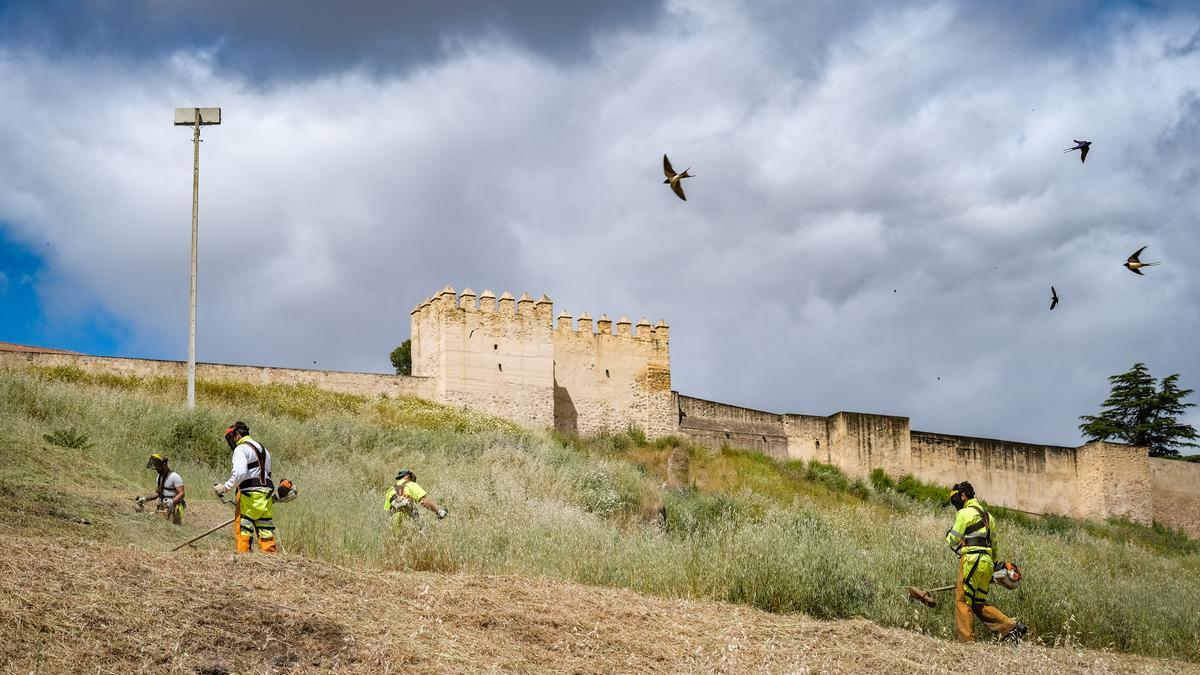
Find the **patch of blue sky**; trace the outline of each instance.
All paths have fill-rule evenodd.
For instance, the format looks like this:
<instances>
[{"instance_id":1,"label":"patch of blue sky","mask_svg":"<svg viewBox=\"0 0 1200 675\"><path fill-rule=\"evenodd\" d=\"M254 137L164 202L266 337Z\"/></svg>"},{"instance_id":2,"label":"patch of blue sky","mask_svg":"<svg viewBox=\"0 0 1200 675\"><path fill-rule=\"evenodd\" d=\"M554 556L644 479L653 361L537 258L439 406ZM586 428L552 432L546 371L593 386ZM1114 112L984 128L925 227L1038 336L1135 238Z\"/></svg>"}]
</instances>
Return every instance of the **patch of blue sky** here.
<instances>
[{"instance_id":1,"label":"patch of blue sky","mask_svg":"<svg viewBox=\"0 0 1200 675\"><path fill-rule=\"evenodd\" d=\"M48 315L41 295L50 275L44 254L14 239L4 223L0 221L0 341L21 344L47 347L100 355L122 355L122 344L128 342L129 329L101 308L95 307L80 315L68 316Z\"/></svg>"}]
</instances>

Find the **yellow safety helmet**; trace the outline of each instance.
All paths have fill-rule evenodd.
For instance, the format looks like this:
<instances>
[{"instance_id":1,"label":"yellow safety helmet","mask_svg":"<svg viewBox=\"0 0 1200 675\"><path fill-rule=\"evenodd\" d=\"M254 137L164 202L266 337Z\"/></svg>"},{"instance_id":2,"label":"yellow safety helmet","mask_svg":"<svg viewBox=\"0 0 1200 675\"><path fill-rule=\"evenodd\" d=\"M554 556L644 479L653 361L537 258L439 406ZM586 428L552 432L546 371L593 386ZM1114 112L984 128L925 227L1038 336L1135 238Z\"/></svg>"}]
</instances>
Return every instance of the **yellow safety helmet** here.
<instances>
[{"instance_id":1,"label":"yellow safety helmet","mask_svg":"<svg viewBox=\"0 0 1200 675\"><path fill-rule=\"evenodd\" d=\"M158 466L165 465L168 461L166 456L160 453L154 453L149 456L149 458L145 468L158 468Z\"/></svg>"}]
</instances>

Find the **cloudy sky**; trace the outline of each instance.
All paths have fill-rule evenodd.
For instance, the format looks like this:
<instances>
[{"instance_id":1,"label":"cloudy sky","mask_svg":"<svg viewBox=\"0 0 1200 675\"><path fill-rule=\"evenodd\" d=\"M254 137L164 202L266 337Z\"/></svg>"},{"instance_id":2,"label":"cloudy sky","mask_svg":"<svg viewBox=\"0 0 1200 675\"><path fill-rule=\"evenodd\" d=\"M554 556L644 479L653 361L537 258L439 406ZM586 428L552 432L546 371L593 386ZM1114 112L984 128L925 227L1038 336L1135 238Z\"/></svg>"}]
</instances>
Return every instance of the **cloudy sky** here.
<instances>
[{"instance_id":1,"label":"cloudy sky","mask_svg":"<svg viewBox=\"0 0 1200 675\"><path fill-rule=\"evenodd\" d=\"M400 2L356 3L210 1L203 4L95 0L80 3L0 2L0 340L114 355L185 359L192 147L190 130L171 126L174 106L221 106L224 124L202 132L199 360L384 372L389 351L408 336L408 311L444 285L551 295L558 310L665 320L672 326L672 383L682 393L775 411L823 414L848 409L910 416L916 429L1074 445L1079 415L1095 413L1108 391L1107 377L1141 360L1158 376L1179 372L1183 387L1200 387L1200 10L1188 3L976 2ZM694 173L682 203L661 182L662 153ZM1162 265L1136 277L1120 264L1142 245ZM1075 137L1096 142L1086 163L1063 151ZM1063 301L1048 312L1051 284Z\"/></svg>"}]
</instances>

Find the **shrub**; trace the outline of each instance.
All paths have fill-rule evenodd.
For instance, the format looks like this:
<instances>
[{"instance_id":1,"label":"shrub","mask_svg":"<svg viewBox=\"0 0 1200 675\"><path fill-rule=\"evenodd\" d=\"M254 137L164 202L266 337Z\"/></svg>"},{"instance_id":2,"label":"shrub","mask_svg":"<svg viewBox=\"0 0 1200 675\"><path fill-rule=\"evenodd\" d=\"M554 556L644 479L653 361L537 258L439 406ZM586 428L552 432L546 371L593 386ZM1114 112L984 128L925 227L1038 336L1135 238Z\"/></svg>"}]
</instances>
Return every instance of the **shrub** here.
<instances>
[{"instance_id":1,"label":"shrub","mask_svg":"<svg viewBox=\"0 0 1200 675\"><path fill-rule=\"evenodd\" d=\"M194 461L214 468L221 467L229 461L230 454L226 444L220 437L221 426L228 423L217 419L209 410L203 408L184 413L183 418L175 422L161 442L161 447L169 456L178 460Z\"/></svg>"},{"instance_id":2,"label":"shrub","mask_svg":"<svg viewBox=\"0 0 1200 675\"><path fill-rule=\"evenodd\" d=\"M869 476L872 487L878 492L892 491L896 489L896 482L881 468L876 468L871 471Z\"/></svg>"},{"instance_id":3,"label":"shrub","mask_svg":"<svg viewBox=\"0 0 1200 675\"><path fill-rule=\"evenodd\" d=\"M940 504L948 503L949 488L942 486L924 482L917 479L910 474L905 474L897 483L896 490L914 499Z\"/></svg>"},{"instance_id":4,"label":"shrub","mask_svg":"<svg viewBox=\"0 0 1200 675\"><path fill-rule=\"evenodd\" d=\"M50 434L44 434L41 438L52 445L65 448L86 450L92 448L95 444L89 442L89 436L85 433L80 433L73 427L69 429L62 429L56 430Z\"/></svg>"}]
</instances>

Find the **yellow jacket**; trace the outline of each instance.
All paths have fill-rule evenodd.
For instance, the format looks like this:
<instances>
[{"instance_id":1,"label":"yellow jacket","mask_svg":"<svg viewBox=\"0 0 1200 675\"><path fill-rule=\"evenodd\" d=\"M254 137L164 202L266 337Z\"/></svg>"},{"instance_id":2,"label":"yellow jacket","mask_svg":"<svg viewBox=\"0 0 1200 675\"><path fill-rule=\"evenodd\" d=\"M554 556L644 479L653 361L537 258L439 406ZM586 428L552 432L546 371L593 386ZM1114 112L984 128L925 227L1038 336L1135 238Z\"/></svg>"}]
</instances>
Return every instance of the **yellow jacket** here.
<instances>
[{"instance_id":1,"label":"yellow jacket","mask_svg":"<svg viewBox=\"0 0 1200 675\"><path fill-rule=\"evenodd\" d=\"M977 499L972 498L965 503L962 509L958 510L953 527L946 534L945 541L959 555L982 553L988 554L994 559L996 554L995 521Z\"/></svg>"},{"instance_id":2,"label":"yellow jacket","mask_svg":"<svg viewBox=\"0 0 1200 675\"><path fill-rule=\"evenodd\" d=\"M411 509L413 505L418 503L428 494L423 488L414 482L408 481L402 487L400 492L397 491L397 485L393 485L385 494L384 512L391 512L394 507L393 503L399 495L409 500L409 504L396 504L394 508L405 509Z\"/></svg>"}]
</instances>

